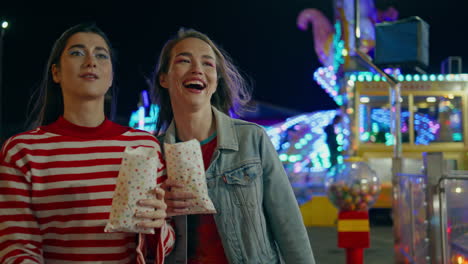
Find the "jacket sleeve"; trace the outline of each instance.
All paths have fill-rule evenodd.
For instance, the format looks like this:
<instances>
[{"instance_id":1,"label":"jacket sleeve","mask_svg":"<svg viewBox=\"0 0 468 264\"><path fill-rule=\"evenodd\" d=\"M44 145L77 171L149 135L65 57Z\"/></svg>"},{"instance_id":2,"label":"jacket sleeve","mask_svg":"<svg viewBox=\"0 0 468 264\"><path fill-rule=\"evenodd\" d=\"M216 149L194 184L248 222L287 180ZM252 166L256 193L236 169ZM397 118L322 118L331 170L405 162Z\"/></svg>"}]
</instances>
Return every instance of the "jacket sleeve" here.
<instances>
[{"instance_id":1,"label":"jacket sleeve","mask_svg":"<svg viewBox=\"0 0 468 264\"><path fill-rule=\"evenodd\" d=\"M284 261L289 264L313 264L315 263L310 243L297 202L290 183L275 149L265 131L261 128L260 143L260 152L263 171L264 195L264 208L267 220L272 231L275 240L279 248Z\"/></svg>"},{"instance_id":2,"label":"jacket sleeve","mask_svg":"<svg viewBox=\"0 0 468 264\"><path fill-rule=\"evenodd\" d=\"M39 226L35 216L31 202L31 183L30 178L26 176L25 166L22 168L18 167L5 150L8 147L4 147L0 156L0 206L1 210L0 219L0 263L7 264L12 264L43 263L42 250L42 239L40 233Z\"/></svg>"}]
</instances>

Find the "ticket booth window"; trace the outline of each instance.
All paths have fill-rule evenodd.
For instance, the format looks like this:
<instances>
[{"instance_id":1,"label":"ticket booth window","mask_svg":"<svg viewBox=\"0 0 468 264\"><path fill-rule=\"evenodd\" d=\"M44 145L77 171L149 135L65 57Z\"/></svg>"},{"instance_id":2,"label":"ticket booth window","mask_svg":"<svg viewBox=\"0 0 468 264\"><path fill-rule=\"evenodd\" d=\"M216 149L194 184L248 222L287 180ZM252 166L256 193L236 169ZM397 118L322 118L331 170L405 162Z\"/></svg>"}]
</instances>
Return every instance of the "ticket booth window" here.
<instances>
[{"instance_id":1,"label":"ticket booth window","mask_svg":"<svg viewBox=\"0 0 468 264\"><path fill-rule=\"evenodd\" d=\"M463 142L463 131L462 100L460 96L454 96L448 95L446 96L414 96L414 118L415 144L422 145L426 145L432 142Z\"/></svg>"},{"instance_id":2,"label":"ticket booth window","mask_svg":"<svg viewBox=\"0 0 468 264\"><path fill-rule=\"evenodd\" d=\"M387 96L380 96L360 95L359 114L359 126L360 142L365 143L378 143L388 145L393 145L393 137L391 133L391 116L389 100ZM409 143L409 124L408 97L403 95L401 103L401 123L402 143Z\"/></svg>"}]
</instances>

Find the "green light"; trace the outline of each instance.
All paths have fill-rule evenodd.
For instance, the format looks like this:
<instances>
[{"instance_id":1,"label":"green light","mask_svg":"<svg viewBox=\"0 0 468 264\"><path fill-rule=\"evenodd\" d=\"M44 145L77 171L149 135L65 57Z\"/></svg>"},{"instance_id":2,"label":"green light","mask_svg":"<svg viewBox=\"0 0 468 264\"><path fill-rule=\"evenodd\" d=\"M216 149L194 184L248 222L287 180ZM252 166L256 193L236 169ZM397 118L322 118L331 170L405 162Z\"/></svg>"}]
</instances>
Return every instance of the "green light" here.
<instances>
[{"instance_id":1,"label":"green light","mask_svg":"<svg viewBox=\"0 0 468 264\"><path fill-rule=\"evenodd\" d=\"M366 81L371 82L372 80L372 76L370 75L366 75Z\"/></svg>"},{"instance_id":2,"label":"green light","mask_svg":"<svg viewBox=\"0 0 468 264\"><path fill-rule=\"evenodd\" d=\"M437 81L444 81L444 75L440 74L439 74L437 79L439 80Z\"/></svg>"},{"instance_id":3,"label":"green light","mask_svg":"<svg viewBox=\"0 0 468 264\"><path fill-rule=\"evenodd\" d=\"M371 129L373 133L378 133L379 131L379 127L377 123L373 122L371 126Z\"/></svg>"},{"instance_id":4,"label":"green light","mask_svg":"<svg viewBox=\"0 0 468 264\"><path fill-rule=\"evenodd\" d=\"M279 159L283 162L287 161L288 159L288 155L286 154L280 154L279 157Z\"/></svg>"},{"instance_id":5,"label":"green light","mask_svg":"<svg viewBox=\"0 0 468 264\"><path fill-rule=\"evenodd\" d=\"M3 29L6 29L9 25L10 24L6 21L3 21L1 25Z\"/></svg>"},{"instance_id":6,"label":"green light","mask_svg":"<svg viewBox=\"0 0 468 264\"><path fill-rule=\"evenodd\" d=\"M358 76L358 80L359 82L363 82L364 80L364 75L360 74Z\"/></svg>"},{"instance_id":7,"label":"green light","mask_svg":"<svg viewBox=\"0 0 468 264\"><path fill-rule=\"evenodd\" d=\"M435 81L436 79L436 75L432 74L431 74L429 78L431 82L432 81Z\"/></svg>"},{"instance_id":8,"label":"green light","mask_svg":"<svg viewBox=\"0 0 468 264\"><path fill-rule=\"evenodd\" d=\"M416 74L413 76L414 81L420 81L420 75Z\"/></svg>"},{"instance_id":9,"label":"green light","mask_svg":"<svg viewBox=\"0 0 468 264\"><path fill-rule=\"evenodd\" d=\"M412 81L412 76L409 74L407 74L405 78L405 80L409 82Z\"/></svg>"},{"instance_id":10,"label":"green light","mask_svg":"<svg viewBox=\"0 0 468 264\"><path fill-rule=\"evenodd\" d=\"M379 82L381 78L380 79L380 75L374 75L373 77L374 81Z\"/></svg>"},{"instance_id":11,"label":"green light","mask_svg":"<svg viewBox=\"0 0 468 264\"><path fill-rule=\"evenodd\" d=\"M399 75L398 77L398 81L402 82L403 80L404 82L404 76L403 75Z\"/></svg>"},{"instance_id":12,"label":"green light","mask_svg":"<svg viewBox=\"0 0 468 264\"><path fill-rule=\"evenodd\" d=\"M425 73L424 76L423 74L421 78L422 80L423 81L427 81L428 79L428 77Z\"/></svg>"},{"instance_id":13,"label":"green light","mask_svg":"<svg viewBox=\"0 0 468 264\"><path fill-rule=\"evenodd\" d=\"M453 133L452 137L453 139L453 141L462 141L462 134L460 133Z\"/></svg>"},{"instance_id":14,"label":"green light","mask_svg":"<svg viewBox=\"0 0 468 264\"><path fill-rule=\"evenodd\" d=\"M368 141L370 137L370 133L368 132L363 132L361 135L361 141L365 141L364 142Z\"/></svg>"},{"instance_id":15,"label":"green light","mask_svg":"<svg viewBox=\"0 0 468 264\"><path fill-rule=\"evenodd\" d=\"M354 82L356 81L356 75L352 74L351 76L350 74L350 80Z\"/></svg>"}]
</instances>

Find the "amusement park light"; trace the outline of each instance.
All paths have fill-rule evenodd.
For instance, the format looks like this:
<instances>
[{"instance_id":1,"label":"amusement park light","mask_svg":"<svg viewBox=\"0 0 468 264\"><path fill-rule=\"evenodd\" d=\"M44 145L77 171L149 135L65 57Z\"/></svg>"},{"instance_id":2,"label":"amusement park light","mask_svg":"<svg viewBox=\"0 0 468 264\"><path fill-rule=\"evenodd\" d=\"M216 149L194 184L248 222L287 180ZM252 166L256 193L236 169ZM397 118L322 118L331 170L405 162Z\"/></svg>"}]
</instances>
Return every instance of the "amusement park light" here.
<instances>
[{"instance_id":1,"label":"amusement park light","mask_svg":"<svg viewBox=\"0 0 468 264\"><path fill-rule=\"evenodd\" d=\"M431 74L429 78L431 82L432 81L435 81L436 79L436 75L432 74Z\"/></svg>"},{"instance_id":2,"label":"amusement park light","mask_svg":"<svg viewBox=\"0 0 468 264\"><path fill-rule=\"evenodd\" d=\"M370 102L370 98L368 97L361 97L360 100L361 103L369 103Z\"/></svg>"},{"instance_id":3,"label":"amusement park light","mask_svg":"<svg viewBox=\"0 0 468 264\"><path fill-rule=\"evenodd\" d=\"M452 99L454 99L454 95L453 94L449 94L448 93L447 98Z\"/></svg>"},{"instance_id":4,"label":"amusement park light","mask_svg":"<svg viewBox=\"0 0 468 264\"><path fill-rule=\"evenodd\" d=\"M400 82L404 81L404 76L403 75L399 75L397 78L399 82L400 80Z\"/></svg>"},{"instance_id":5,"label":"amusement park light","mask_svg":"<svg viewBox=\"0 0 468 264\"><path fill-rule=\"evenodd\" d=\"M6 29L9 25L10 24L6 21L2 21L1 25L3 29Z\"/></svg>"},{"instance_id":6,"label":"amusement park light","mask_svg":"<svg viewBox=\"0 0 468 264\"><path fill-rule=\"evenodd\" d=\"M420 81L420 75L416 74L413 76L413 80L416 81Z\"/></svg>"},{"instance_id":7,"label":"amusement park light","mask_svg":"<svg viewBox=\"0 0 468 264\"><path fill-rule=\"evenodd\" d=\"M428 103L432 103L436 102L436 97L430 96L431 97L427 97L426 100Z\"/></svg>"},{"instance_id":8,"label":"amusement park light","mask_svg":"<svg viewBox=\"0 0 468 264\"><path fill-rule=\"evenodd\" d=\"M427 81L428 80L428 76L425 74L421 76L422 81Z\"/></svg>"}]
</instances>

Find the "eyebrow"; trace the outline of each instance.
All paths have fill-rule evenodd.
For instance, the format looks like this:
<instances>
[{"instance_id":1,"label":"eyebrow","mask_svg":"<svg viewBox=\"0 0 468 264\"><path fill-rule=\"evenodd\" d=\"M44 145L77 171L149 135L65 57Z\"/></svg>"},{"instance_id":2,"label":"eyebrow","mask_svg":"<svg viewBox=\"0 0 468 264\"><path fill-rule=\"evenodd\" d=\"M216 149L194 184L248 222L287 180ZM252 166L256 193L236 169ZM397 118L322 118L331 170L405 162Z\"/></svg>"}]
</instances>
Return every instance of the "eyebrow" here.
<instances>
[{"instance_id":1,"label":"eyebrow","mask_svg":"<svg viewBox=\"0 0 468 264\"><path fill-rule=\"evenodd\" d=\"M75 48L85 49L86 48L85 45L81 44L76 44L71 46L67 49L69 50ZM106 48L99 46L98 45L95 49L99 51L104 51L109 54L110 54L108 50Z\"/></svg>"},{"instance_id":2,"label":"eyebrow","mask_svg":"<svg viewBox=\"0 0 468 264\"><path fill-rule=\"evenodd\" d=\"M178 54L174 57L183 56L192 57L193 55L192 53L188 52L182 52ZM211 60L215 60L216 59L209 55L202 55L202 58L211 59Z\"/></svg>"}]
</instances>

